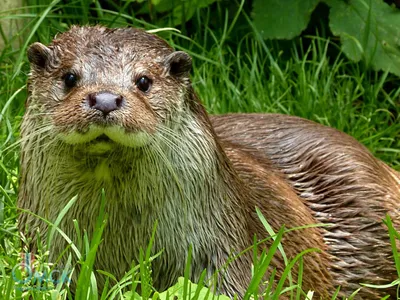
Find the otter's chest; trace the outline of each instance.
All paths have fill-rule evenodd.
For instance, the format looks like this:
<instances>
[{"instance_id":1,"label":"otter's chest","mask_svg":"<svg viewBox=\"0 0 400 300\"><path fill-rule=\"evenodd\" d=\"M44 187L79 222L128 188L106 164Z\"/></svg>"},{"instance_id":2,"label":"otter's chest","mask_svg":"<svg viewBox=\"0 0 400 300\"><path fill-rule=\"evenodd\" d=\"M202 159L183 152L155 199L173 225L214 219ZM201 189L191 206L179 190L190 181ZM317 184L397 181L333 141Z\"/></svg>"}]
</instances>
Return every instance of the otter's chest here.
<instances>
[{"instance_id":1,"label":"otter's chest","mask_svg":"<svg viewBox=\"0 0 400 300\"><path fill-rule=\"evenodd\" d=\"M199 273L211 263L213 254L219 243L218 239L221 235L219 229L222 223L221 216L212 216L218 209L212 207L213 203L209 203L210 196L203 193L213 187L205 185L197 189L188 190L188 184L177 185L174 178L167 174L160 174L160 170L154 170L153 174L138 174L122 173L105 162L88 171L82 172L82 176L70 176L71 186L59 185L57 195L64 195L59 201L65 203L77 193L77 200L65 216L62 225L62 229L74 242L79 240L73 221L75 218L83 235L83 230L88 232L89 237L93 236L97 219L100 214L102 188L105 193L105 212L107 216L107 222L102 235L102 241L98 248L96 257L95 268L112 273L119 279L123 277L124 273L130 270L133 263L137 264L139 260L140 249L146 249L149 243L155 223L157 222L157 228L152 251L154 255L162 250L162 255L156 259L153 265L154 276L160 287L171 285L183 273L189 248L192 246L196 255L195 259L197 268L194 272ZM104 284L104 277L98 279L100 285ZM59 245L66 245L59 236ZM59 253L63 250L62 246L54 253ZM169 274L174 275L167 278L161 274ZM203 215L202 211L208 212Z\"/></svg>"}]
</instances>

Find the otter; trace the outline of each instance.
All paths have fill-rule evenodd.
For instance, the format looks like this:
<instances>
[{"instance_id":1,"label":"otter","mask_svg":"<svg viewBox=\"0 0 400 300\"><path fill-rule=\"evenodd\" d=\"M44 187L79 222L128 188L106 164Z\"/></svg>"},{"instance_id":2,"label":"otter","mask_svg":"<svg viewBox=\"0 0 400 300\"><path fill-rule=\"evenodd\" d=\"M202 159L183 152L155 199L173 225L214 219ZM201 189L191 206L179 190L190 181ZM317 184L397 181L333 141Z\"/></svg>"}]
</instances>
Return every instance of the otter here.
<instances>
[{"instance_id":1,"label":"otter","mask_svg":"<svg viewBox=\"0 0 400 300\"><path fill-rule=\"evenodd\" d=\"M53 222L71 198L78 194L77 200L65 215L59 226L73 242L77 239L73 219L91 235L100 209L100 192L103 187L106 194L105 209L109 216L97 253L95 268L107 271L120 278L129 270L133 261L138 261L140 249L148 245L154 223L158 223L153 248L154 253L163 252L153 263L153 285L162 291L174 284L183 273L190 248L192 252L190 279L197 281L204 269L209 279L220 268L216 291L229 296L242 298L251 279L252 251L248 251L234 260L225 269L227 259L254 244L254 237L260 240L269 236L256 213L256 206L276 232L283 225L289 228L321 223L329 225L321 227L311 226L284 234L283 247L288 258L293 258L301 251L312 248L320 249L304 255L303 291L314 290L317 297L327 298L341 285L340 295L349 295L365 283L386 284L397 278L386 227L381 220L389 213L395 226L400 229L400 174L372 155L361 143L345 133L298 117L275 114L233 114L209 116L196 95L190 81L191 59L187 53L174 50L162 39L141 29L131 28L112 29L98 26L74 26L58 36L47 46L37 42L27 49L32 72L28 81L28 99L21 130L21 176L18 206ZM36 228L44 237L49 226L33 214L20 213L19 230ZM396 295L396 289L383 291L364 287L356 296L362 299L377 299L385 294ZM56 234L51 249L51 257L57 258L68 245L62 235ZM276 254L272 262L276 272L275 278L280 278L285 266L282 257ZM30 229L30 248L34 249L38 234ZM104 284L104 278L100 275L97 280L100 290ZM270 248L271 242L260 244L260 250ZM293 268L292 275L297 280L297 268Z\"/></svg>"}]
</instances>

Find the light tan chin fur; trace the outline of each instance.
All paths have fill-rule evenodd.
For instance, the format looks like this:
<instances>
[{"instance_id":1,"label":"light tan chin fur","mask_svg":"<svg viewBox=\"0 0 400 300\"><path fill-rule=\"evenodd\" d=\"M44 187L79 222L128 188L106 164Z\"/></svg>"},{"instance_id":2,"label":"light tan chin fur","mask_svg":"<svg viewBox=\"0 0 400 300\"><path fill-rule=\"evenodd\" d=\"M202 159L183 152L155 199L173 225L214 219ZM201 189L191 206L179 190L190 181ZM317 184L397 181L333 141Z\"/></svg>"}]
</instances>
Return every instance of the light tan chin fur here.
<instances>
[{"instance_id":1,"label":"light tan chin fur","mask_svg":"<svg viewBox=\"0 0 400 300\"><path fill-rule=\"evenodd\" d=\"M111 126L103 128L98 126L92 125L86 133L80 133L75 131L67 132L62 132L58 135L63 142L73 145L78 144L87 143L92 141L103 134L104 134L113 141L118 144L125 146L134 148L137 147L141 147L145 145L149 142L151 138L149 134L145 132L141 131L135 132L128 132L123 128L119 126ZM105 148L102 145L101 148ZM100 143L103 145L105 143Z\"/></svg>"}]
</instances>

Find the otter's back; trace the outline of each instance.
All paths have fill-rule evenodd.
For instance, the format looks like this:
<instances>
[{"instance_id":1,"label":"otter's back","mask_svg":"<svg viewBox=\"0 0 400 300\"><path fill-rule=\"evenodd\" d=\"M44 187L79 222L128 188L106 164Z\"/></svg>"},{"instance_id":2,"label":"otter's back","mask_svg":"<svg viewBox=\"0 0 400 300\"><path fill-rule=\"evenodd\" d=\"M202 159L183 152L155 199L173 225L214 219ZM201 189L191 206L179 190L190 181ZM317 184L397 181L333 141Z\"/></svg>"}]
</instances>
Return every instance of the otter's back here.
<instances>
[{"instance_id":1,"label":"otter's back","mask_svg":"<svg viewBox=\"0 0 400 300\"><path fill-rule=\"evenodd\" d=\"M317 223L328 223L333 225L324 229L324 239L328 247L328 251L333 257L332 270L335 285L342 285L342 291L353 291L358 288L360 282L388 283L397 278L386 228L382 222L387 212L391 216L396 227L400 229L400 216L398 212L400 204L400 175L375 157L364 146L351 137L337 130L297 117L275 114L230 114L221 116L211 116L211 121L218 137L224 142L239 148L250 149L271 162L276 168L282 172L297 194L311 211ZM361 296L373 298L377 296L377 290L363 290ZM234 166L238 163L231 158Z\"/></svg>"}]
</instances>

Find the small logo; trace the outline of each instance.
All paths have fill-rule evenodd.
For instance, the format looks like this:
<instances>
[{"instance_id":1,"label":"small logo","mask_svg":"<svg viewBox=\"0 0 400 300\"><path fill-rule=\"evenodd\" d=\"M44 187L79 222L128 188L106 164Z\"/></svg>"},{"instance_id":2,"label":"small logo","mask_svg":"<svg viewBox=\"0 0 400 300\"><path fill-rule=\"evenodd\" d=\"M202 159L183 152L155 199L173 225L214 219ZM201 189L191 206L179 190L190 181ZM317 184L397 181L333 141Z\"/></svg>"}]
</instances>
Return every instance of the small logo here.
<instances>
[{"instance_id":1,"label":"small logo","mask_svg":"<svg viewBox=\"0 0 400 300\"><path fill-rule=\"evenodd\" d=\"M36 259L33 253L22 253L21 255L22 259L21 263L13 267L12 272L12 276L13 280L17 283L16 289L25 291L28 290L46 290L53 289L59 284L70 283L71 279L70 278L71 270L62 266L58 265L57 268L52 268L48 265L40 265Z\"/></svg>"}]
</instances>

